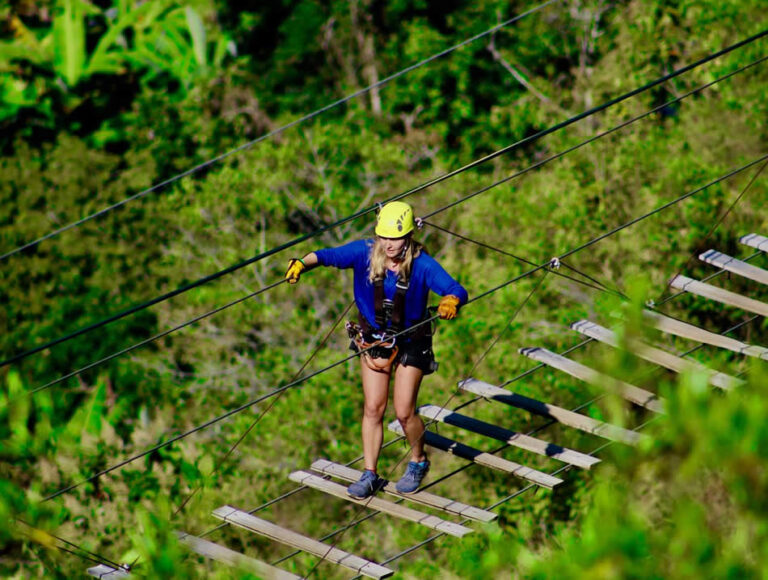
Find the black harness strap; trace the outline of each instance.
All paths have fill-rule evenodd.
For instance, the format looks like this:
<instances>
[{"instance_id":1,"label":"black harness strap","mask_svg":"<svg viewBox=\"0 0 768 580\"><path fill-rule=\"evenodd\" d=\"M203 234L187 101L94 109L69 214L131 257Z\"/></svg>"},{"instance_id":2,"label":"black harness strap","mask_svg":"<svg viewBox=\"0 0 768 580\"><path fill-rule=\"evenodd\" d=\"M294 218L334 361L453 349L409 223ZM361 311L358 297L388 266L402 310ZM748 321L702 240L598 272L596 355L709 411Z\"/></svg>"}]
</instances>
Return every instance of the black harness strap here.
<instances>
[{"instance_id":1,"label":"black harness strap","mask_svg":"<svg viewBox=\"0 0 768 580\"><path fill-rule=\"evenodd\" d=\"M408 281L402 282L399 278L396 284L396 289L394 297L390 320L391 320L391 330L396 333L402 331L405 319L405 296L409 286Z\"/></svg>"},{"instance_id":2,"label":"black harness strap","mask_svg":"<svg viewBox=\"0 0 768 580\"><path fill-rule=\"evenodd\" d=\"M385 294L383 284L383 280L376 280L374 283L374 306L375 322L378 328L384 328L386 324L386 316L384 308Z\"/></svg>"},{"instance_id":3,"label":"black harness strap","mask_svg":"<svg viewBox=\"0 0 768 580\"><path fill-rule=\"evenodd\" d=\"M374 304L375 320L377 327L384 329L390 323L389 330L394 333L400 332L403 328L405 317L405 297L409 287L408 282L402 282L399 278L396 284L395 294L392 300L386 300L384 290L384 279L374 281Z\"/></svg>"}]
</instances>

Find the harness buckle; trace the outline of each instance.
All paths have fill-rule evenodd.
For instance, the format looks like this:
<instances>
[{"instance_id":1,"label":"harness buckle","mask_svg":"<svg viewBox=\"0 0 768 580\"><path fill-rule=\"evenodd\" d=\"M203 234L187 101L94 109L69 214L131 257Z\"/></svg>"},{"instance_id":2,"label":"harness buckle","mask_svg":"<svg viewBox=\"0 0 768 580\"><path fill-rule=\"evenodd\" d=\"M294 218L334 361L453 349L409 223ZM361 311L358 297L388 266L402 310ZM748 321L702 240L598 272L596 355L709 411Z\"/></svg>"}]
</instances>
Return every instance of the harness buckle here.
<instances>
[{"instance_id":1,"label":"harness buckle","mask_svg":"<svg viewBox=\"0 0 768 580\"><path fill-rule=\"evenodd\" d=\"M386 322L391 320L394 309L394 301L385 298L382 302L383 320Z\"/></svg>"}]
</instances>

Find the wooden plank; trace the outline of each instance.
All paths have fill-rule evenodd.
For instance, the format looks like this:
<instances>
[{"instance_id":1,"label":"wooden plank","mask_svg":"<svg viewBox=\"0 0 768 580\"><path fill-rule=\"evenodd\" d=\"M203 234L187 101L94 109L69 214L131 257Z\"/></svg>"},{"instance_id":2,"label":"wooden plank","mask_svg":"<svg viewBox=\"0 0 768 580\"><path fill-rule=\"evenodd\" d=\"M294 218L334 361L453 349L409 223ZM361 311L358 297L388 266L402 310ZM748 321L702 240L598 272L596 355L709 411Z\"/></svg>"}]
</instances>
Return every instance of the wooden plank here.
<instances>
[{"instance_id":1,"label":"wooden plank","mask_svg":"<svg viewBox=\"0 0 768 580\"><path fill-rule=\"evenodd\" d=\"M680 275L677 275L670 283L671 287L716 301L731 306L735 307L764 316L768 316L768 304L762 302L727 290Z\"/></svg>"},{"instance_id":2,"label":"wooden plank","mask_svg":"<svg viewBox=\"0 0 768 580\"><path fill-rule=\"evenodd\" d=\"M728 389L742 385L743 381L724 373L713 370L693 360L685 359L636 339L631 339L627 344L629 351L639 357L679 373L689 370L695 370L707 375L710 384L723 389ZM588 320L582 320L572 324L571 328L589 337L617 348L621 348L617 335L612 331Z\"/></svg>"},{"instance_id":3,"label":"wooden plank","mask_svg":"<svg viewBox=\"0 0 768 580\"><path fill-rule=\"evenodd\" d=\"M384 578L392 575L394 571L378 564L346 552L330 545L305 536L227 505L216 509L212 512L214 516L233 525L243 528L271 539L309 553L340 565L362 575L373 578Z\"/></svg>"},{"instance_id":4,"label":"wooden plank","mask_svg":"<svg viewBox=\"0 0 768 580\"><path fill-rule=\"evenodd\" d=\"M643 310L644 321L651 326L663 332L698 342L714 346L752 357L768 360L768 348L756 345L751 345L735 339L708 331L699 327L649 310Z\"/></svg>"},{"instance_id":5,"label":"wooden plank","mask_svg":"<svg viewBox=\"0 0 768 580\"><path fill-rule=\"evenodd\" d=\"M533 348L523 348L519 351L526 356L569 374L585 382L599 386L606 389L614 389L624 398L638 405L658 413L664 413L665 403L663 399L650 392L625 382L606 375L582 364L552 352L543 348L535 347Z\"/></svg>"},{"instance_id":6,"label":"wooden plank","mask_svg":"<svg viewBox=\"0 0 768 580\"><path fill-rule=\"evenodd\" d=\"M740 237L739 242L742 244L759 250L764 252L768 252L768 238L754 233L753 233Z\"/></svg>"},{"instance_id":7,"label":"wooden plank","mask_svg":"<svg viewBox=\"0 0 768 580\"><path fill-rule=\"evenodd\" d=\"M649 439L646 435L617 426L606 423L593 418L524 396L496 386L471 378L459 383L459 387L465 391L537 414L557 421L564 425L607 439L621 442L631 445L637 445L642 439Z\"/></svg>"},{"instance_id":8,"label":"wooden plank","mask_svg":"<svg viewBox=\"0 0 768 580\"><path fill-rule=\"evenodd\" d=\"M509 430L433 405L424 405L417 409L419 415L464 429L475 433L493 438L519 448L559 460L572 465L587 469L601 461L597 458L513 431Z\"/></svg>"},{"instance_id":9,"label":"wooden plank","mask_svg":"<svg viewBox=\"0 0 768 580\"><path fill-rule=\"evenodd\" d=\"M757 282L768 285L768 270L757 267L750 264L712 249L699 255L699 259L704 262L727 271Z\"/></svg>"},{"instance_id":10,"label":"wooden plank","mask_svg":"<svg viewBox=\"0 0 768 580\"><path fill-rule=\"evenodd\" d=\"M435 495L425 491L418 491L408 495L397 492L395 484L388 481L386 486L382 488L384 492L419 504L438 509L455 515L482 522L489 522L497 519L497 514L450 499ZM311 469L323 474L335 477L350 482L355 482L362 476L362 472L358 470L323 459L318 459L311 465Z\"/></svg>"},{"instance_id":11,"label":"wooden plank","mask_svg":"<svg viewBox=\"0 0 768 580\"><path fill-rule=\"evenodd\" d=\"M437 530L456 537L462 537L474 531L470 528L451 522L442 519L437 516L426 514L403 505L388 501L375 496L360 500L349 496L345 486L306 471L295 471L289 475L290 480L356 504L380 511L384 513L423 525L431 529Z\"/></svg>"},{"instance_id":12,"label":"wooden plank","mask_svg":"<svg viewBox=\"0 0 768 580\"><path fill-rule=\"evenodd\" d=\"M100 564L98 565L87 569L87 573L92 577L109 579L130 577L130 574L126 571L121 569L117 569L104 564Z\"/></svg>"},{"instance_id":13,"label":"wooden plank","mask_svg":"<svg viewBox=\"0 0 768 580\"><path fill-rule=\"evenodd\" d=\"M205 557L239 569L251 572L266 580L297 580L301 577L245 555L213 542L177 530L176 534L180 543L197 553Z\"/></svg>"},{"instance_id":14,"label":"wooden plank","mask_svg":"<svg viewBox=\"0 0 768 580\"><path fill-rule=\"evenodd\" d=\"M431 447L470 461L491 469L511 474L546 488L551 489L564 482L561 479L505 459L476 449L430 431L425 431L425 444ZM388 429L402 436L404 435L402 427L398 421L393 421L388 425Z\"/></svg>"}]
</instances>

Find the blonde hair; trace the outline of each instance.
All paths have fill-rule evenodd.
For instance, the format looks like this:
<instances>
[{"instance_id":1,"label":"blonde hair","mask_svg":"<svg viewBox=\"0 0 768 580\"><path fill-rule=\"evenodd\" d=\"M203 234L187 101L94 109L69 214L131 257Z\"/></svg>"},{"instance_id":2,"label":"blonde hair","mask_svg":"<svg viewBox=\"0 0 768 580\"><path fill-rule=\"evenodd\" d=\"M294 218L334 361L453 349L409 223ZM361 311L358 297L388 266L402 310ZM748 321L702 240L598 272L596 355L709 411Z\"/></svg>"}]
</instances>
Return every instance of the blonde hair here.
<instances>
[{"instance_id":1,"label":"blonde hair","mask_svg":"<svg viewBox=\"0 0 768 580\"><path fill-rule=\"evenodd\" d=\"M385 278L387 269L386 262L387 257L383 246L378 238L376 238L370 252L370 262L368 278L371 283ZM399 268L399 279L406 281L409 279L413 260L419 256L423 249L423 245L409 237L406 242L406 247Z\"/></svg>"}]
</instances>

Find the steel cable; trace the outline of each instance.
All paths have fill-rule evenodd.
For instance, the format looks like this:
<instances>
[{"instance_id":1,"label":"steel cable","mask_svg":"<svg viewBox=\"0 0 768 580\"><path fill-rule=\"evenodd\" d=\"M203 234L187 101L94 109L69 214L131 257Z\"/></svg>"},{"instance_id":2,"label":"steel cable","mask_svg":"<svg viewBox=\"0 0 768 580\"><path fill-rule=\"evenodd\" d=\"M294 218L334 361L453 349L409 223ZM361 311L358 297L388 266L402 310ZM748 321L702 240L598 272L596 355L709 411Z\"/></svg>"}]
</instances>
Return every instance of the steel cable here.
<instances>
[{"instance_id":1,"label":"steel cable","mask_svg":"<svg viewBox=\"0 0 768 580\"><path fill-rule=\"evenodd\" d=\"M212 477L229 458L255 427L283 396L285 392L284 391L270 401L270 403L248 427L230 448L225 455L214 468L209 476ZM298 379L317 354L325 345L330 338L332 334L345 317L354 304L354 301L348 305L330 328L299 369L293 376L292 380ZM188 496L174 512L174 516L181 512L195 494L204 487L202 484L192 492Z\"/></svg>"},{"instance_id":2,"label":"steel cable","mask_svg":"<svg viewBox=\"0 0 768 580\"><path fill-rule=\"evenodd\" d=\"M279 281L264 287L249 294L207 312L185 322L132 345L126 348L111 354L76 370L66 374L43 385L30 390L25 393L28 396L47 389L104 363L144 346L156 341L172 333L199 322L224 310L244 302L277 286L283 284L286 280L279 280Z\"/></svg>"},{"instance_id":3,"label":"steel cable","mask_svg":"<svg viewBox=\"0 0 768 580\"><path fill-rule=\"evenodd\" d=\"M402 193L389 198L386 202L400 200L440 183L577 122L683 74L695 68L758 40L768 35L768 30L763 31L664 75L652 81L559 123L449 172L441 175ZM375 211L380 206L377 204L314 230L257 255L149 300L131 307L65 335L12 356L0 362L0 367L16 362L36 353L111 323L219 278L320 235L325 232ZM445 209L452 207L511 179L509 177L449 205ZM434 212L423 217L431 217Z\"/></svg>"},{"instance_id":4,"label":"steel cable","mask_svg":"<svg viewBox=\"0 0 768 580\"><path fill-rule=\"evenodd\" d=\"M50 537L74 549L75 551L57 545L56 548L60 550L74 555L82 559L93 563L106 565L118 569L122 569L121 565L107 558L84 548L49 531L39 529L20 518L14 518L14 521L23 525L34 531Z\"/></svg>"},{"instance_id":5,"label":"steel cable","mask_svg":"<svg viewBox=\"0 0 768 580\"><path fill-rule=\"evenodd\" d=\"M535 262L521 257L497 247L474 239L458 233L436 224L430 221L422 220L424 224L462 240L490 250L505 256L510 257L527 265L536 266ZM590 280L593 284L588 283L558 271L555 267L549 271L554 274L589 288L600 291L604 291L619 296L623 296L623 294L617 290L612 289L588 275L561 261L562 265L576 273Z\"/></svg>"},{"instance_id":6,"label":"steel cable","mask_svg":"<svg viewBox=\"0 0 768 580\"><path fill-rule=\"evenodd\" d=\"M522 175L532 170L562 157L575 150L642 119L662 109L691 96L761 63L766 60L768 56L752 62L663 104L584 141L491 185L467 196L464 200L468 199ZM191 324L237 304L261 292L261 290L245 297L234 301L181 325L147 339L67 374L46 384L32 390L31 393L43 390L106 362L154 341ZM422 221L426 224L462 239L504 254L533 266L533 263L520 257L483 243L467 238L428 221L425 217ZM455 202L429 214L431 217L454 206ZM564 274L555 272L559 275L588 286L583 281L579 281ZM573 269L567 263L562 262L566 268ZM591 279L596 283L604 287L601 283ZM590 278L582 273L585 277Z\"/></svg>"},{"instance_id":7,"label":"steel cable","mask_svg":"<svg viewBox=\"0 0 768 580\"><path fill-rule=\"evenodd\" d=\"M295 387L322 373L337 367L358 356L357 353L345 357L325 367L289 383L187 431L121 462L103 470L77 483L62 489L46 497L41 501L48 501L150 454L192 434L211 426L282 392ZM726 174L651 211L609 231L573 249L569 250L558 259L563 259L591 246L676 204L707 188L724 180L768 158L768 154L762 157ZM526 271L468 300L467 305L482 299L494 293L547 267L550 262L546 262L536 267ZM395 335L399 336L425 324L430 324L439 317L432 316Z\"/></svg>"},{"instance_id":8,"label":"steel cable","mask_svg":"<svg viewBox=\"0 0 768 580\"><path fill-rule=\"evenodd\" d=\"M750 189L768 165L767 160L755 173L727 209L715 222L709 230L704 239L699 245L702 247L707 243L715 231L729 215ZM680 269L669 281L665 289L666 292L671 287L672 281L684 271L690 264L699 250L695 250Z\"/></svg>"},{"instance_id":9,"label":"steel cable","mask_svg":"<svg viewBox=\"0 0 768 580\"><path fill-rule=\"evenodd\" d=\"M479 39L492 34L503 28L547 7L560 0L549 0L541 4L490 28L442 51L432 55L383 79L286 124L240 146L148 188L123 200L82 218L1 255L0 261L22 251L30 249L35 246L64 232L79 226L89 221L165 187L183 178L196 173L281 133L288 129L312 119L328 111L359 97L433 61L449 54Z\"/></svg>"},{"instance_id":10,"label":"steel cable","mask_svg":"<svg viewBox=\"0 0 768 580\"><path fill-rule=\"evenodd\" d=\"M307 486L301 485L248 511L249 514L254 514L280 502L304 490L309 489ZM547 366L542 363L532 368L519 374L501 385L503 387L520 380ZM474 466L474 462L469 462L458 468L449 474L425 485L423 489L428 489L451 476ZM589 338L559 353L564 356L594 341L594 339ZM722 333L727 334L755 320L758 316L754 316ZM201 534L201 538L230 525L227 521ZM455 407L454 411L459 410L476 402L484 397L476 397ZM352 527L375 516L381 512L375 511L348 526ZM553 420L548 422L530 431L525 434L531 435L555 423ZM403 440L401 435L383 444L382 449L386 448ZM705 344L699 344L681 355L687 356L703 348ZM320 538L320 542L329 539L347 527L336 530ZM574 408L574 412L578 411L593 403L599 397L595 398ZM725 270L719 270L702 280L707 281L724 274ZM272 563L275 565L301 552L294 552ZM345 466L350 466L362 460L363 456L361 455L346 463ZM680 293L669 296L658 305L663 304L677 297ZM744 260L748 262L762 253L757 251ZM489 453L495 454L507 448L509 445L504 445Z\"/></svg>"}]
</instances>

